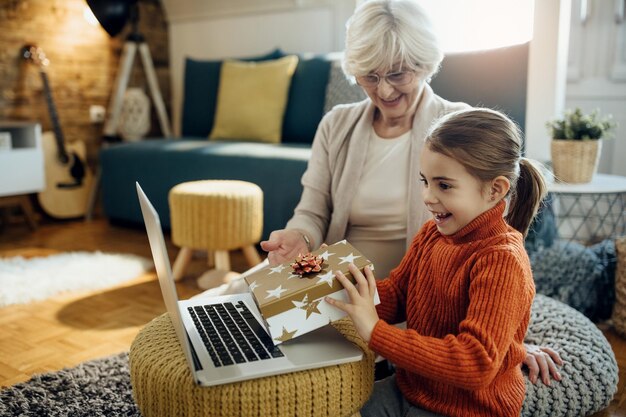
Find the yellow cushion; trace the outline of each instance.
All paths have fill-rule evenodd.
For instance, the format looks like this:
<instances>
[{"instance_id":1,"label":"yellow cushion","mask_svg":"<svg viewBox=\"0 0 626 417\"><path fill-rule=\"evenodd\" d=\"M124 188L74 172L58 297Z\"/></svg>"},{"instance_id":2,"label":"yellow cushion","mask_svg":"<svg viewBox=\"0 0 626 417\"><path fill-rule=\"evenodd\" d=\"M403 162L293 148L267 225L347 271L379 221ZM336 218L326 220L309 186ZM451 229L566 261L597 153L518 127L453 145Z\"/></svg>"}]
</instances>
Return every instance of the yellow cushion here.
<instances>
[{"instance_id":1,"label":"yellow cushion","mask_svg":"<svg viewBox=\"0 0 626 417\"><path fill-rule=\"evenodd\" d=\"M280 142L283 119L286 107L291 79L298 62L298 56L290 55L273 61L253 62L246 62L230 60L224 61L221 70L215 122L209 139L226 139L251 140L275 143Z\"/></svg>"}]
</instances>

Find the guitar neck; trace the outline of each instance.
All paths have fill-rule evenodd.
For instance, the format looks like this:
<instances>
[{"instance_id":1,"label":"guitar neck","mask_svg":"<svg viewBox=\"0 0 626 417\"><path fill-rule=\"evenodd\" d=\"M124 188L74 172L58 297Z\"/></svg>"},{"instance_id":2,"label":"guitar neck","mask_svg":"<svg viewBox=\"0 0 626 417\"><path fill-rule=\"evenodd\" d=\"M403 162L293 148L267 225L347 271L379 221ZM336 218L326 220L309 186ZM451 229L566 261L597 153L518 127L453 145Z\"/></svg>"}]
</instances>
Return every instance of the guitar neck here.
<instances>
[{"instance_id":1,"label":"guitar neck","mask_svg":"<svg viewBox=\"0 0 626 417\"><path fill-rule=\"evenodd\" d=\"M65 145L65 139L60 124L56 107L52 95L48 77L46 72L41 68L40 73L44 88L44 92L46 101L50 115L54 133L59 159L66 162L69 158Z\"/></svg>"}]
</instances>

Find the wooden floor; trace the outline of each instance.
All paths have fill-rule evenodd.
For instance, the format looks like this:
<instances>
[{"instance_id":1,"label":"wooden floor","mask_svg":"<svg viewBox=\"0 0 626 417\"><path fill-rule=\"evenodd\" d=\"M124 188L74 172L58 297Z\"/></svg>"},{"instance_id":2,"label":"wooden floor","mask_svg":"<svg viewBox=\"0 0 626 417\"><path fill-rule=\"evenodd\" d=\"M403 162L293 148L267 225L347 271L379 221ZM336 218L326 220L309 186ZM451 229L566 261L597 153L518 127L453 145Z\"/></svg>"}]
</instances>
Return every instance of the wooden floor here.
<instances>
[{"instance_id":1,"label":"wooden floor","mask_svg":"<svg viewBox=\"0 0 626 417\"><path fill-rule=\"evenodd\" d=\"M151 272L116 287L103 290L62 295L40 302L0 308L0 387L14 384L25 380L38 373L53 371L89 360L128 350L137 332L150 320L165 311L155 274ZM112 226L100 218L91 222L74 221L70 222L48 222L32 232L25 223L11 224L0 230L0 256L37 254L81 250L129 253L150 257L148 242L144 229ZM617 416L626 417L626 341L615 334L607 327L602 329L614 349L620 369L619 390L608 409L595 415L600 417ZM193 261L185 276L177 285L181 298L187 298L200 292L194 279L206 269L204 260L200 258ZM234 271L244 271L246 267L242 253L234 253L232 259ZM171 262L175 257L177 250L166 236Z\"/></svg>"},{"instance_id":2,"label":"wooden floor","mask_svg":"<svg viewBox=\"0 0 626 417\"><path fill-rule=\"evenodd\" d=\"M102 357L128 350L137 332L148 322L166 311L154 270L144 275L115 287L97 291L73 293L53 297L44 301L0 308L0 386L8 386L28 379L34 374L52 371L78 364L86 360ZM98 219L88 223L80 221L49 223L32 232L25 224L12 224L0 232L0 256L48 254L63 251L75 251L79 250L128 253L144 256L152 259L145 230L110 226L105 220ZM184 277L177 285L180 298L187 298L201 292L194 279L206 270L206 260L198 256L189 266ZM236 252L231 255L234 270L242 271L247 269L243 255ZM178 252L166 236L171 262Z\"/></svg>"}]
</instances>

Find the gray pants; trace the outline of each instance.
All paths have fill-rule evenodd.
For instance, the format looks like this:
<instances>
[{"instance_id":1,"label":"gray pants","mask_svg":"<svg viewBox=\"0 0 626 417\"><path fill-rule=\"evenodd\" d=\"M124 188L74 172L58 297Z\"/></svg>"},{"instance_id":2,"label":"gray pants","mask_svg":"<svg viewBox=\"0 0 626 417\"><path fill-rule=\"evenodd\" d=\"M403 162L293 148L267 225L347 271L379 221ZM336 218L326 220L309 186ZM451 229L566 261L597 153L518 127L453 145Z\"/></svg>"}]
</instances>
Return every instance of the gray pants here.
<instances>
[{"instance_id":1,"label":"gray pants","mask_svg":"<svg viewBox=\"0 0 626 417\"><path fill-rule=\"evenodd\" d=\"M440 417L440 415L427 411L421 409L413 405L406 400L398 388L396 382L395 375L376 382L374 386L372 395L360 411L362 417Z\"/></svg>"}]
</instances>

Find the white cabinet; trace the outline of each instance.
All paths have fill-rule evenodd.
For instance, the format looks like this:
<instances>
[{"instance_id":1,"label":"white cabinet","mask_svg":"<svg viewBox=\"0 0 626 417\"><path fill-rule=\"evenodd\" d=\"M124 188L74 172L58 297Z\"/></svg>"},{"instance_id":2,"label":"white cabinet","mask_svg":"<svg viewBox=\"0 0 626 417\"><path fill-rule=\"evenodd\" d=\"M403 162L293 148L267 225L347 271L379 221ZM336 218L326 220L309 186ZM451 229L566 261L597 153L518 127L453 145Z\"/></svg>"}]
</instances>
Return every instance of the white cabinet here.
<instances>
[{"instance_id":1,"label":"white cabinet","mask_svg":"<svg viewBox=\"0 0 626 417\"><path fill-rule=\"evenodd\" d=\"M10 146L0 146L0 197L32 193L42 191L45 187L45 181L42 142L41 127L39 123L33 122L11 121L0 122L0 135L4 138L10 137Z\"/></svg>"}]
</instances>

